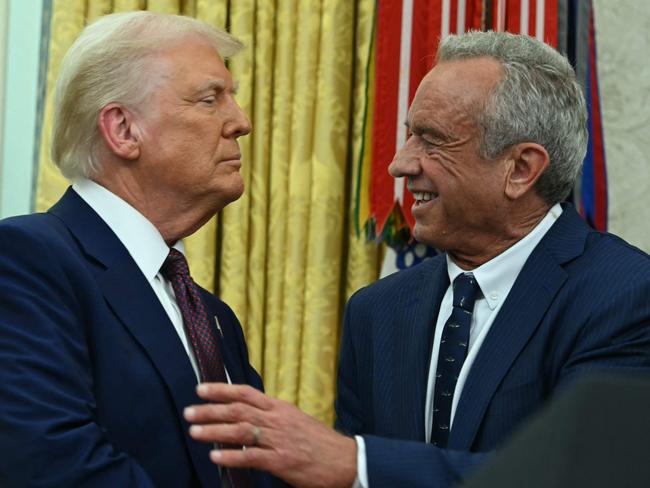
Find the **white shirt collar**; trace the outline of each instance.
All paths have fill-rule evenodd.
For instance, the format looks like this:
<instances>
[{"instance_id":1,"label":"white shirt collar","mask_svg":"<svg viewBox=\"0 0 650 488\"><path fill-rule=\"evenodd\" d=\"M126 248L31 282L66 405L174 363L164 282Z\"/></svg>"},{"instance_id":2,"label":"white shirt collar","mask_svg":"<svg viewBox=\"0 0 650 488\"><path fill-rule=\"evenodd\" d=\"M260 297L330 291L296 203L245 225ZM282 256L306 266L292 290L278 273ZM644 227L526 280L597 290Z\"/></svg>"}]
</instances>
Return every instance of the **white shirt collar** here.
<instances>
[{"instance_id":1,"label":"white shirt collar","mask_svg":"<svg viewBox=\"0 0 650 488\"><path fill-rule=\"evenodd\" d=\"M487 262L471 271L478 283L490 309L494 310L498 303L507 296L522 268L530 255L561 214L563 210L560 204L555 204L531 232L515 244ZM457 276L466 271L457 266L447 253L447 268L451 284Z\"/></svg>"},{"instance_id":2,"label":"white shirt collar","mask_svg":"<svg viewBox=\"0 0 650 488\"><path fill-rule=\"evenodd\" d=\"M149 282L153 281L169 252L169 248L157 228L137 210L122 199L94 181L83 178L74 181L72 188L102 219L108 225L125 247ZM183 241L178 241L172 246L184 254Z\"/></svg>"}]
</instances>

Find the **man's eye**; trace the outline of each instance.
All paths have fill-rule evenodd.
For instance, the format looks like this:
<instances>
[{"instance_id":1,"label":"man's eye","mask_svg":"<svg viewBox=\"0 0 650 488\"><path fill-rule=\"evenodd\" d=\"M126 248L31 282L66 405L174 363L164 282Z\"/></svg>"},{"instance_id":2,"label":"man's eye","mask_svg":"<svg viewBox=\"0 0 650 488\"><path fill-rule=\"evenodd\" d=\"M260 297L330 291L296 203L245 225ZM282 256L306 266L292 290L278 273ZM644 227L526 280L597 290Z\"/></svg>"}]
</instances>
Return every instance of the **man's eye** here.
<instances>
[{"instance_id":1,"label":"man's eye","mask_svg":"<svg viewBox=\"0 0 650 488\"><path fill-rule=\"evenodd\" d=\"M438 145L436 142L429 139L421 138L423 145L427 148L434 148L438 146Z\"/></svg>"},{"instance_id":2,"label":"man's eye","mask_svg":"<svg viewBox=\"0 0 650 488\"><path fill-rule=\"evenodd\" d=\"M215 103L216 101L216 97L214 96L210 96L202 99L201 98L201 102L207 104L211 105Z\"/></svg>"}]
</instances>

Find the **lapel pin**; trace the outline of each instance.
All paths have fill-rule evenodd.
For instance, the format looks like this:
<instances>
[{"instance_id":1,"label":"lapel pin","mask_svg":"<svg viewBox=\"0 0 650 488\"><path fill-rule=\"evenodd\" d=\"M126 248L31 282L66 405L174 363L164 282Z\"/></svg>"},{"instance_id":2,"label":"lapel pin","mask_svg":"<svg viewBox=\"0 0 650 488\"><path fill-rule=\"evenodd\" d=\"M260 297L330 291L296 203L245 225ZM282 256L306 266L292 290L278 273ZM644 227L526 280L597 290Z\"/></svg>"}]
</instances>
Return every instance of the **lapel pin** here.
<instances>
[{"instance_id":1,"label":"lapel pin","mask_svg":"<svg viewBox=\"0 0 650 488\"><path fill-rule=\"evenodd\" d=\"M223 338L223 332L219 322L217 316L214 316L215 321L216 325L217 328L222 338Z\"/></svg>"}]
</instances>

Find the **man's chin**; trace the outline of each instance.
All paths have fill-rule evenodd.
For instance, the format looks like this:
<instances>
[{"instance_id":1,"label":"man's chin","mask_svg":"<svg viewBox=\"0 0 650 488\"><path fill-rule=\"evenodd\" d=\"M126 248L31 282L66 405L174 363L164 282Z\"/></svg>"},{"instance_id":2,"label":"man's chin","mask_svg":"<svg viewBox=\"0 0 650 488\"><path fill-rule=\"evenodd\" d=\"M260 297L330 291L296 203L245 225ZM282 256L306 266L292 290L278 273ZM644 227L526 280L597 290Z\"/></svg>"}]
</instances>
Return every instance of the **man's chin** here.
<instances>
[{"instance_id":1,"label":"man's chin","mask_svg":"<svg viewBox=\"0 0 650 488\"><path fill-rule=\"evenodd\" d=\"M222 210L225 207L233 203L242 197L244 193L244 185L242 180L241 184L230 187L227 191L220 191L218 200L220 208L216 211Z\"/></svg>"},{"instance_id":2,"label":"man's chin","mask_svg":"<svg viewBox=\"0 0 650 488\"><path fill-rule=\"evenodd\" d=\"M441 244L440 239L441 235L433 228L429 226L426 226L416 221L413 231L413 235L414 239L418 242L434 248L439 249Z\"/></svg>"},{"instance_id":3,"label":"man's chin","mask_svg":"<svg viewBox=\"0 0 650 488\"><path fill-rule=\"evenodd\" d=\"M238 188L233 189L232 196L232 198L229 203L231 203L239 199L243 196L245 188L244 185L243 180L240 187Z\"/></svg>"},{"instance_id":4,"label":"man's chin","mask_svg":"<svg viewBox=\"0 0 650 488\"><path fill-rule=\"evenodd\" d=\"M426 227L420 223L416 221L413 230L413 235L414 239L420 243L427 244L428 238L428 233Z\"/></svg>"}]
</instances>

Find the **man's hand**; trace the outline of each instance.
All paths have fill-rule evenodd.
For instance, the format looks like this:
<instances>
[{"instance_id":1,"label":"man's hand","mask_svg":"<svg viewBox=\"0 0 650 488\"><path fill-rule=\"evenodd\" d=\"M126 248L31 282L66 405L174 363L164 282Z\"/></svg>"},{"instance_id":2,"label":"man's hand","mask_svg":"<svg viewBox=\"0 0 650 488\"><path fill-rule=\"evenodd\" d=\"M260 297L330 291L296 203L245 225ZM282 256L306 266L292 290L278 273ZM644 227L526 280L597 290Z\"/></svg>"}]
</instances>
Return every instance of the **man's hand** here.
<instances>
[{"instance_id":1,"label":"man's hand","mask_svg":"<svg viewBox=\"0 0 650 488\"><path fill-rule=\"evenodd\" d=\"M211 457L212 462L229 467L247 467L267 471L297 487L315 487L350 488L356 478L356 443L354 439L340 434L307 415L291 404L269 397L248 385L231 385L220 383L204 383L197 387L198 396L213 403L188 407L184 413L187 420L192 423L189 434L195 439L211 443L245 445L246 450L230 449L212 450Z\"/></svg>"}]
</instances>

